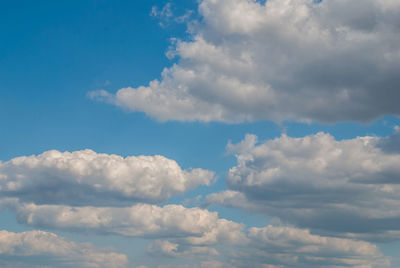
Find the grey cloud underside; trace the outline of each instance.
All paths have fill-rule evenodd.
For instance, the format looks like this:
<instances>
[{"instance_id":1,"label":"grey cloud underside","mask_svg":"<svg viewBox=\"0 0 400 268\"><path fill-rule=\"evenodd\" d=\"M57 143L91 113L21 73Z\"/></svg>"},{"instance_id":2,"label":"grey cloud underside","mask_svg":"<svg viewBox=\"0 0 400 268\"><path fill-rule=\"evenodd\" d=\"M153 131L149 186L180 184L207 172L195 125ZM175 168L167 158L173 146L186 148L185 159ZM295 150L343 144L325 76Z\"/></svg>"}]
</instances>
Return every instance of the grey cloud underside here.
<instances>
[{"instance_id":1,"label":"grey cloud underside","mask_svg":"<svg viewBox=\"0 0 400 268\"><path fill-rule=\"evenodd\" d=\"M319 134L299 138L281 137L258 144L255 136L248 135L244 141L238 144L228 146L228 150L236 154L238 165L230 169L227 180L230 190L209 195L206 204L221 204L255 211L278 217L284 221L292 223L304 228L310 228L315 232L364 239L390 241L400 238L400 169L400 153L382 148L382 144L386 145L396 139L398 133L388 138L366 137L337 141L330 134L318 133Z\"/></svg>"},{"instance_id":2,"label":"grey cloud underside","mask_svg":"<svg viewBox=\"0 0 400 268\"><path fill-rule=\"evenodd\" d=\"M395 133L392 135L388 137L381 139L378 145L376 145L384 151L390 153L390 152L395 153L400 153L400 127L396 125L395 129Z\"/></svg>"},{"instance_id":3,"label":"grey cloud underside","mask_svg":"<svg viewBox=\"0 0 400 268\"><path fill-rule=\"evenodd\" d=\"M398 1L368 0L361 3L348 0L334 0L317 3L312 0L271 0L261 4L253 0L202 0L199 4L199 13L203 20L191 27L192 41L179 41L175 50L168 53L179 57L178 63L163 71L161 80L154 80L147 86L122 88L115 94L102 91L90 92L89 97L109 102L131 111L141 111L159 120L206 121L236 122L267 119L276 121L289 120L309 120L326 122L349 121L369 121L384 115L400 115L399 100L400 68L400 5Z\"/></svg>"},{"instance_id":4,"label":"grey cloud underside","mask_svg":"<svg viewBox=\"0 0 400 268\"><path fill-rule=\"evenodd\" d=\"M122 206L138 202L157 203L165 201L171 196L181 194L200 185L210 185L214 178L214 173L203 169L182 170L175 161L161 156L136 156L123 157L116 155L100 154L90 150L86 150L71 152L61 152L54 150L37 155L18 157L6 162L0 162L0 192L2 196L19 198L22 202L34 202L38 204L68 204L78 206L90 205L99 206L105 205Z\"/></svg>"}]
</instances>

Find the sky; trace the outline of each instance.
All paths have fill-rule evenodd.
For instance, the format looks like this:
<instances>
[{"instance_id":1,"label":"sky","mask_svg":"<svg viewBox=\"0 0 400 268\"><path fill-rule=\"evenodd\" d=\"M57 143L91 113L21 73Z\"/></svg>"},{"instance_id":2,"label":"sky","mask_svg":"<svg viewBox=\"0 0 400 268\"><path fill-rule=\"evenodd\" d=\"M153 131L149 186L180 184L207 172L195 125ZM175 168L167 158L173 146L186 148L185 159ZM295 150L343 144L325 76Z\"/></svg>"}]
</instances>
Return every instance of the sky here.
<instances>
[{"instance_id":1,"label":"sky","mask_svg":"<svg viewBox=\"0 0 400 268\"><path fill-rule=\"evenodd\" d=\"M0 267L109 267L113 268L248 267L262 268L321 267L400 267L400 104L400 2L396 0L366 0L361 2L348 0L180 0L0 1Z\"/></svg>"}]
</instances>

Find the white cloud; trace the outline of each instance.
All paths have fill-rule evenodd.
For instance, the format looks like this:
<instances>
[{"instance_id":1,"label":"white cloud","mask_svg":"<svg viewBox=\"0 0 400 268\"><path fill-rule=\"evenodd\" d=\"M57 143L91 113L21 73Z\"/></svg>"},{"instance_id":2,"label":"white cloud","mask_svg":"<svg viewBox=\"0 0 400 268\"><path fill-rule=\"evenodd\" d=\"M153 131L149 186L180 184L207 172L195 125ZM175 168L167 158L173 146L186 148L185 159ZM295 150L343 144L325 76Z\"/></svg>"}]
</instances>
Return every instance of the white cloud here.
<instances>
[{"instance_id":1,"label":"white cloud","mask_svg":"<svg viewBox=\"0 0 400 268\"><path fill-rule=\"evenodd\" d=\"M228 144L228 151L236 154L238 165L230 169L227 179L229 191L208 195L206 203L211 204L221 204L261 212L271 216L276 216L285 221L316 230L354 237L373 239L400 239L399 235L400 205L400 152L386 151L381 144L392 138L364 137L338 141L328 134L319 133L301 138L293 138L283 135L276 139L257 144L256 136L248 135L244 141L236 145Z\"/></svg>"},{"instance_id":2,"label":"white cloud","mask_svg":"<svg viewBox=\"0 0 400 268\"><path fill-rule=\"evenodd\" d=\"M18 221L25 224L36 227L57 229L69 231L103 234L114 234L131 237L158 238L170 238L175 243L183 243L193 245L209 245L221 242L238 243L244 239L242 231L244 225L223 219L219 218L217 212L211 212L207 210L198 208L185 208L179 205L169 205L162 207L146 204L139 204L129 207L118 208L114 207L74 207L55 205L20 204L14 200L3 201L3 206L15 211Z\"/></svg>"},{"instance_id":3,"label":"white cloud","mask_svg":"<svg viewBox=\"0 0 400 268\"><path fill-rule=\"evenodd\" d=\"M269 225L262 228L250 228L246 233L247 239L231 248L232 245L227 245L221 246L225 251L222 258L229 261L212 260L197 262L191 259L191 265L173 265L157 266L157 268L166 267L175 268L182 267L234 267L238 268L253 267L261 268L308 267L358 267L369 268L374 267L379 268L391 266L389 258L384 257L377 247L371 243L349 239L330 237L311 234L308 230L285 226L275 226ZM196 247L186 250L179 249L182 245L171 243L167 241L157 241L149 249L152 254L162 255L170 257L185 257L192 256L191 249L198 255L204 254L209 257L216 254L213 251L209 252L210 248L200 247Z\"/></svg>"},{"instance_id":4,"label":"white cloud","mask_svg":"<svg viewBox=\"0 0 400 268\"><path fill-rule=\"evenodd\" d=\"M247 261L254 262L255 260L261 263L272 265L283 265L291 267L345 267L349 266L354 267L390 267L390 261L381 254L376 246L364 241L356 241L348 239L320 236L311 234L308 230L282 226L267 226L263 228L250 228L248 232L248 236L251 241L251 245L250 250L245 251L247 255Z\"/></svg>"},{"instance_id":5,"label":"white cloud","mask_svg":"<svg viewBox=\"0 0 400 268\"><path fill-rule=\"evenodd\" d=\"M328 122L347 120L366 121L387 114L400 115L398 86L400 82L398 74L400 70L400 5L398 1L366 0L362 2L347 0L332 0L319 2L312 0L270 0L263 4L254 0L200 0L199 5L199 14L202 18L200 23L190 24L192 40L177 42L176 50L169 52L179 57L178 63L163 71L161 80L153 80L146 86L121 88L115 95L104 91L92 92L88 96L111 102L130 111L140 111L159 120L212 121L237 122L247 120L269 119L277 121L286 120L314 120Z\"/></svg>"},{"instance_id":6,"label":"white cloud","mask_svg":"<svg viewBox=\"0 0 400 268\"><path fill-rule=\"evenodd\" d=\"M164 257L185 258L191 262L198 261L198 267L207 267L200 263L206 260L218 267L272 267L282 265L301 267L331 267L335 265L339 267L348 265L356 267L361 264L367 267L386 267L389 263L388 259L382 256L376 246L366 242L311 234L308 230L282 226L269 226L262 228L251 228L245 232L243 225L219 218L217 213L197 208L186 208L176 205L169 205L164 207L142 204L133 206L129 208L72 207L49 205L21 204L8 199L8 207L16 212L19 222L35 227L56 229L67 231L102 234L115 234L130 237L138 237L158 239L148 247L148 252L157 258ZM217 262L219 258L230 258L230 263Z\"/></svg>"},{"instance_id":7,"label":"white cloud","mask_svg":"<svg viewBox=\"0 0 400 268\"><path fill-rule=\"evenodd\" d=\"M67 240L52 233L40 231L29 231L20 233L16 233L0 230L0 263L2 266L23 267L29 267L49 265L53 267L64 267L113 268L120 268L127 267L127 258L125 255L112 252L105 250L96 249L91 244L79 244Z\"/></svg>"},{"instance_id":8,"label":"white cloud","mask_svg":"<svg viewBox=\"0 0 400 268\"><path fill-rule=\"evenodd\" d=\"M214 177L214 173L203 169L182 170L175 161L158 155L154 156L133 156L123 157L116 155L102 154L89 150L70 152L61 152L54 150L37 155L18 157L6 162L0 162L0 192L3 196L16 197L23 201L47 204L98 205L114 205L118 206L140 202L155 203L165 201L173 195L181 194L202 184L209 185Z\"/></svg>"}]
</instances>

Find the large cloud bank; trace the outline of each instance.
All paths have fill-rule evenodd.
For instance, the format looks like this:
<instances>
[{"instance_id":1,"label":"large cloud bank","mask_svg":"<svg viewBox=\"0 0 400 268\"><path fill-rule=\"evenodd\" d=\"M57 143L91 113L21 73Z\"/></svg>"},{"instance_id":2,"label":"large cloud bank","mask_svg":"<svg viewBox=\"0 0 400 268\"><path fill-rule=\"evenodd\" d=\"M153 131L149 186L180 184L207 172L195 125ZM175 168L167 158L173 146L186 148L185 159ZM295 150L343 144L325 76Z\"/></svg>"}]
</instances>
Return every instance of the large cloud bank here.
<instances>
[{"instance_id":1,"label":"large cloud bank","mask_svg":"<svg viewBox=\"0 0 400 268\"><path fill-rule=\"evenodd\" d=\"M283 135L278 138L257 144L256 136L248 135L245 140L238 144L228 144L228 150L237 155L238 165L230 169L227 179L230 190L207 196L207 202L249 209L277 217L285 221L322 232L366 239L400 239L400 229L398 223L400 219L400 151L391 149L387 150L389 144L398 145L397 133L389 138L365 137L337 141L330 134L320 133L300 138L293 138Z\"/></svg>"},{"instance_id":2,"label":"large cloud bank","mask_svg":"<svg viewBox=\"0 0 400 268\"><path fill-rule=\"evenodd\" d=\"M102 154L89 150L66 152L51 150L38 155L18 157L5 162L0 162L0 209L13 211L20 223L35 227L62 231L103 235L108 234L152 239L157 238L168 238L178 243L186 244L193 253L216 250L206 247L210 244L214 245L222 241L233 242L239 240L244 236L241 231L245 226L218 217L217 213L198 208L188 209L178 205L160 207L152 204L167 201L171 196L181 194L200 185L210 185L214 179L214 173L203 169L182 170L175 161L161 156L133 156L123 157L116 155ZM65 248L67 242L52 234L39 232L33 233L14 234L4 231L8 235L6 240L16 237L21 243L8 245L10 249L4 248L5 252L0 254L2 265L17 265L10 254L15 251L18 256L26 256L28 263L30 259L47 260L52 257L57 266L70 265L67 261L67 255L71 255L71 265L77 267L121 267L127 265L127 259L120 261L116 260L117 264L112 264L114 256L105 254L93 256L92 251L72 242L68 242L72 249L62 255L54 245L54 252L36 251L29 248L35 242L44 244L48 240L60 246L60 250ZM81 256L75 256L73 250L86 252ZM36 239L33 243L23 237ZM23 261L18 266L26 267ZM26 254L20 247L27 248ZM91 259L98 256L98 260Z\"/></svg>"},{"instance_id":3,"label":"large cloud bank","mask_svg":"<svg viewBox=\"0 0 400 268\"><path fill-rule=\"evenodd\" d=\"M383 267L389 265L389 260L383 256L373 244L348 238L336 238L323 234L313 234L306 229L283 226L270 226L246 229L243 224L220 218L217 212L212 212L202 208L186 208L180 205L166 205L162 206L151 204L157 201L167 199L170 195L180 193L201 184L209 184L213 177L213 173L205 170L195 169L187 171L181 170L176 162L160 156L150 157L122 157L114 155L98 154L90 150L67 153L49 151L37 156L30 156L15 158L9 161L0 163L1 189L0 209L14 212L18 221L31 227L84 234L105 235L116 235L131 239L144 238L151 241L147 253L157 258L184 259L212 267L262 267L266 265L284 265L302 267L349 266ZM84 267L123 267L128 265L124 256L112 253L103 253L86 246L64 240L53 234L38 231L19 234L3 231L4 238L0 258L4 265L16 265L10 256L23 256L21 267L32 258L44 260L42 256L47 256L58 265L73 265ZM232 151L236 151L251 156L251 148L255 149L254 136L249 136L245 141L237 145L230 145ZM367 141L385 148L397 139L388 139L373 142L373 138L365 139L361 143ZM230 172L229 183L234 185L236 171L234 167ZM231 192L243 196L235 199L245 205L250 204L240 192ZM383 161L391 167L389 158L398 156L391 151ZM330 136L318 134L315 139L333 140ZM56 244L60 247L44 247L49 243ZM82 257L74 251L86 252ZM42 248L34 248L35 244L42 245ZM263 185L258 185L259 189L264 190ZM247 156L239 157L247 160ZM20 241L10 243L4 241Z\"/></svg>"},{"instance_id":4,"label":"large cloud bank","mask_svg":"<svg viewBox=\"0 0 400 268\"><path fill-rule=\"evenodd\" d=\"M268 119L277 121L288 120L309 120L332 122L343 120L366 121L385 115L400 115L400 109L398 104L400 77L400 2L393 0L367 0L363 1L341 0L318 1L312 0L268 0L264 4L254 0L202 0L199 4L200 23L192 23L190 41L178 41L175 50L168 52L179 57L178 63L163 71L161 79L152 81L146 86L122 88L115 95L105 91L90 92L89 96L110 102L130 111L140 111L159 120L208 121L240 122L246 120Z\"/></svg>"}]
</instances>

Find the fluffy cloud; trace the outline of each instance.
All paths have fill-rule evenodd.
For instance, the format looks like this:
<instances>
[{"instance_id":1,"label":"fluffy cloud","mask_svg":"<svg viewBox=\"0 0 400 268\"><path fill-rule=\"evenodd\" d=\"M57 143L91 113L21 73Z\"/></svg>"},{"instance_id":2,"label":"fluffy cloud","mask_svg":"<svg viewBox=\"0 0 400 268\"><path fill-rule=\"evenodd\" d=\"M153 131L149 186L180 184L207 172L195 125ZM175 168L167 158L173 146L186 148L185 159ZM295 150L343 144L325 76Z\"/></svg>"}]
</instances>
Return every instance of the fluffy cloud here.
<instances>
[{"instance_id":1,"label":"fluffy cloud","mask_svg":"<svg viewBox=\"0 0 400 268\"><path fill-rule=\"evenodd\" d=\"M116 234L130 237L159 238L149 246L148 253L157 257L163 257L186 258L192 261L197 260L202 256L207 258L209 262L231 267L274 267L273 265L285 265L300 267L320 267L345 266L386 267L389 263L388 259L384 257L375 246L367 242L311 234L308 230L281 226L269 226L262 228L251 228L245 232L243 225L219 218L217 213L197 208L186 208L175 205L170 205L163 207L142 204L126 208L74 207L26 204L21 204L10 201L9 207L14 209L20 222L31 226L57 229L68 231L103 234ZM225 264L214 261L219 258L225 258L230 258L232 262ZM220 247L223 251L222 255L216 249Z\"/></svg>"},{"instance_id":2,"label":"fluffy cloud","mask_svg":"<svg viewBox=\"0 0 400 268\"><path fill-rule=\"evenodd\" d=\"M174 239L179 242L194 245L204 245L215 244L221 242L237 243L245 238L242 233L243 225L234 222L219 218L218 213L198 208L185 208L179 205L169 205L162 207L146 204L140 204L129 207L118 208L114 207L74 207L55 205L20 204L14 200L3 201L3 206L15 211L19 222L33 226L64 230L78 232L82 232L102 234L114 234L132 237L157 238L161 237Z\"/></svg>"},{"instance_id":3,"label":"fluffy cloud","mask_svg":"<svg viewBox=\"0 0 400 268\"><path fill-rule=\"evenodd\" d=\"M269 226L262 228L250 228L248 232L248 236L251 241L251 245L250 250L242 250L243 254L248 256L242 256L248 263L255 262L271 265L285 265L282 267L345 267L349 266L354 267L386 267L390 266L390 261L381 254L375 245L366 242L347 239L328 237L313 235L307 230L282 226ZM256 267L251 265L249 267Z\"/></svg>"},{"instance_id":4,"label":"fluffy cloud","mask_svg":"<svg viewBox=\"0 0 400 268\"><path fill-rule=\"evenodd\" d=\"M211 171L199 170L183 171L175 161L159 156L150 157L144 156L123 158L115 155L99 154L89 150L67 153L49 151L37 156L21 157L0 163L0 179L1 193L0 208L14 211L19 222L34 227L93 234L108 234L155 239L148 249L148 253L158 256L198 260L198 267L363 267L386 267L390 262L370 243L356 240L398 239L400 235L398 224L400 217L400 167L400 152L394 148L398 143L399 131L396 127L396 134L387 138L367 137L338 141L328 134L320 133L302 138L281 137L258 144L256 136L249 134L241 144L228 144L228 150L237 156L238 165L230 170L227 179L230 190L207 196L208 204L222 204L260 212L279 217L284 221L308 228L313 232L292 227L272 226L244 230L244 225L217 217L219 213L197 208L188 208L178 205L157 206L143 203L127 206L132 201L144 200L148 202L154 202L202 184L209 184L213 177ZM48 233L38 231L16 234L3 231L0 235L0 266L9 266L10 260L18 259L18 263L10 264L19 267L27 267L32 259L42 265L41 260L61 262L60 267L124 267L128 264L125 256L96 249L88 244L77 244Z\"/></svg>"},{"instance_id":5,"label":"fluffy cloud","mask_svg":"<svg viewBox=\"0 0 400 268\"><path fill-rule=\"evenodd\" d=\"M209 185L213 179L214 175L211 171L200 169L182 170L175 161L161 156L135 156L123 157L116 155L102 154L89 150L70 152L62 152L51 150L38 155L18 157L6 162L0 162L0 192L2 196L16 197L23 201L44 204L55 204L92 205L98 206L105 205L118 205L131 204L135 202L143 202L154 203L165 201L172 195L180 194L201 184Z\"/></svg>"},{"instance_id":6,"label":"fluffy cloud","mask_svg":"<svg viewBox=\"0 0 400 268\"><path fill-rule=\"evenodd\" d=\"M283 226L275 226L269 225L262 228L250 228L246 234L247 239L237 244L227 252L224 253L224 257L230 261L224 262L212 260L197 264L193 262L189 265L156 266L157 268L166 267L234 267L239 268L252 267L267 268L300 267L377 267L381 268L390 266L390 260L382 255L376 246L367 242L341 238L330 237L311 234L309 230ZM191 256L191 249L198 254L204 253L209 257L216 254L205 247L195 247L185 250L179 249L180 245L164 241L158 241L152 245L149 252L170 257L178 257Z\"/></svg>"},{"instance_id":7,"label":"fluffy cloud","mask_svg":"<svg viewBox=\"0 0 400 268\"><path fill-rule=\"evenodd\" d=\"M235 145L229 144L227 149L236 154L238 165L230 169L227 180L229 191L209 195L206 201L210 204L220 204L258 211L307 228L354 237L373 239L399 239L400 203L400 153L383 149L381 144L385 144L393 138L363 137L338 141L328 134L319 133L301 138L293 138L283 135L276 139L257 144L256 136L248 135L244 141Z\"/></svg>"},{"instance_id":8,"label":"fluffy cloud","mask_svg":"<svg viewBox=\"0 0 400 268\"><path fill-rule=\"evenodd\" d=\"M105 91L89 92L90 97L110 102L131 111L141 111L159 120L212 121L236 122L246 120L269 119L277 121L286 120L314 120L326 122L345 120L365 121L387 114L400 115L398 86L400 82L400 3L394 0L366 0L361 3L350 0L269 0L264 3L254 0L200 0L199 7L200 23L190 23L192 36L189 41L178 41L175 50L168 53L179 57L178 63L163 71L161 80L151 81L148 86L121 88L115 95Z\"/></svg>"},{"instance_id":9,"label":"fluffy cloud","mask_svg":"<svg viewBox=\"0 0 400 268\"><path fill-rule=\"evenodd\" d=\"M28 267L48 265L50 264L59 267L64 267L113 268L120 268L127 267L127 256L115 253L109 251L96 249L91 244L78 244L60 237L52 233L40 231L31 231L19 233L15 233L2 230L0 233L0 263L2 267Z\"/></svg>"}]
</instances>

